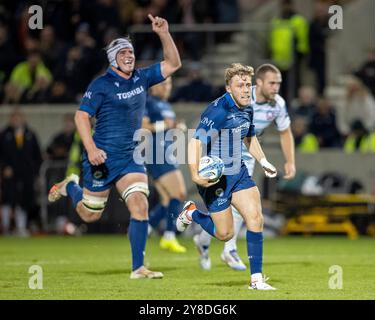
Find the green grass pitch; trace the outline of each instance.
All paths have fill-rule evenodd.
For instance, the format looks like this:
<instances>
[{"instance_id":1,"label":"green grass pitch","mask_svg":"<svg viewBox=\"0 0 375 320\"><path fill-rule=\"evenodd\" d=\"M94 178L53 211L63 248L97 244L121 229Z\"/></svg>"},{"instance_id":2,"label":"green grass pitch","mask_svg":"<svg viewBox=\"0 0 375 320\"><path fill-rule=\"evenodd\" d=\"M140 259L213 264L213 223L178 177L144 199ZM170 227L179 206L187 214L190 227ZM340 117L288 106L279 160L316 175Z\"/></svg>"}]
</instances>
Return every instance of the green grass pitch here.
<instances>
[{"instance_id":1,"label":"green grass pitch","mask_svg":"<svg viewBox=\"0 0 375 320\"><path fill-rule=\"evenodd\" d=\"M213 240L211 254L213 267L211 271L204 271L199 268L197 261L197 253L190 238L181 238L181 243L188 247L187 254L176 254L163 251L158 247L159 240L156 236L149 239L146 252L146 263L150 268L164 272L165 278L161 280L129 280L131 262L129 241L126 236L109 236L58 237L52 236L23 239L10 237L0 237L0 299L172 299L224 299L359 299L375 299L375 238L362 238L352 241L342 237L290 237L270 239L265 239L264 256L264 273L271 278L269 283L276 287L277 291L263 292L248 290L249 271L233 271L221 262L219 256L223 244ZM43 270L43 290L31 290L28 285L31 276L28 272L30 265L40 265ZM329 282L331 275L328 270L333 264L342 267L343 289L329 289ZM244 240L239 240L239 251L242 257L246 259L246 248Z\"/></svg>"}]
</instances>

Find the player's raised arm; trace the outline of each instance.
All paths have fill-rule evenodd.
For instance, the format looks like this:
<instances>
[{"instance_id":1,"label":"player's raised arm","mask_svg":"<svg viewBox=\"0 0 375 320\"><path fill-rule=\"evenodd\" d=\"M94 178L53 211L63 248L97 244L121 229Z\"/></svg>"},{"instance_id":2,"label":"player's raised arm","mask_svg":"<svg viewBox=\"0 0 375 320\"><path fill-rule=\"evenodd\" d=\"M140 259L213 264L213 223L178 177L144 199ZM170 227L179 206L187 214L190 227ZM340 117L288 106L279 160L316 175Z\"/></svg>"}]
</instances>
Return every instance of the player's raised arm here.
<instances>
[{"instance_id":1,"label":"player's raised arm","mask_svg":"<svg viewBox=\"0 0 375 320\"><path fill-rule=\"evenodd\" d=\"M166 78L171 75L181 67L181 61L179 53L171 35L169 31L168 21L158 16L154 17L150 14L148 14L148 18L152 21L152 28L154 32L158 34L159 37L162 44L164 59L161 63L161 72L164 78Z\"/></svg>"}]
</instances>

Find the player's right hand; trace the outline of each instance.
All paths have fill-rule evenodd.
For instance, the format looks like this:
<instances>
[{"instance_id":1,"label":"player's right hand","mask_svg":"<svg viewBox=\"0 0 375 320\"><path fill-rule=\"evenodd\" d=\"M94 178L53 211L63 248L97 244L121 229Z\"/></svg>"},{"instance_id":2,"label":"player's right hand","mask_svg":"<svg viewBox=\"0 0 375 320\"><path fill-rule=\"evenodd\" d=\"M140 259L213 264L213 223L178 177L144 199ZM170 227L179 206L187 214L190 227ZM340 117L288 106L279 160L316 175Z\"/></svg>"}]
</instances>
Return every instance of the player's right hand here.
<instances>
[{"instance_id":1,"label":"player's right hand","mask_svg":"<svg viewBox=\"0 0 375 320\"><path fill-rule=\"evenodd\" d=\"M207 188L212 186L219 182L219 179L213 181L206 178L203 178L198 175L192 177L192 181L198 185L203 186L201 187Z\"/></svg>"},{"instance_id":2,"label":"player's right hand","mask_svg":"<svg viewBox=\"0 0 375 320\"><path fill-rule=\"evenodd\" d=\"M93 165L100 165L100 164L104 163L107 158L106 152L102 150L95 147L92 150L88 151L88 158L89 162Z\"/></svg>"},{"instance_id":3,"label":"player's right hand","mask_svg":"<svg viewBox=\"0 0 375 320\"><path fill-rule=\"evenodd\" d=\"M265 159L267 158L262 158L259 162L263 168L265 175L269 178L275 178L277 175L277 171L275 167L270 163Z\"/></svg>"}]
</instances>

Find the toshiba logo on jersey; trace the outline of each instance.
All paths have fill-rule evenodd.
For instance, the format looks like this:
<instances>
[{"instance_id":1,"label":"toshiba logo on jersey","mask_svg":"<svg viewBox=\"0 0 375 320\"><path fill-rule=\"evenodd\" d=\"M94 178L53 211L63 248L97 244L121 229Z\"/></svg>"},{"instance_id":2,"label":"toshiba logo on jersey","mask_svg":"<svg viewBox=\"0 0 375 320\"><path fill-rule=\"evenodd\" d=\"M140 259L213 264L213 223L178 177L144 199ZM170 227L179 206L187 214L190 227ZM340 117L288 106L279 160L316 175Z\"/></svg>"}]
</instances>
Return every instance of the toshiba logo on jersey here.
<instances>
[{"instance_id":1,"label":"toshiba logo on jersey","mask_svg":"<svg viewBox=\"0 0 375 320\"><path fill-rule=\"evenodd\" d=\"M143 86L139 86L141 87L137 87L137 88L130 91L129 92L119 93L116 94L119 100L127 99L132 97L136 95L138 95L144 92L144 90Z\"/></svg>"}]
</instances>

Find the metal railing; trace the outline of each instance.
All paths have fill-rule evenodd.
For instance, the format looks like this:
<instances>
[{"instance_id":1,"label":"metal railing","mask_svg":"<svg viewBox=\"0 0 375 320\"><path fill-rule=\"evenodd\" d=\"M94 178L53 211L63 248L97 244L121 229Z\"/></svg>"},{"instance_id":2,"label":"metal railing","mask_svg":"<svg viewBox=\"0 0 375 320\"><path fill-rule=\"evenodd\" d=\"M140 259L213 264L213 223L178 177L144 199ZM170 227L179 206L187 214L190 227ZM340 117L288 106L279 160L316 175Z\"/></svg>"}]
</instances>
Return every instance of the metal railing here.
<instances>
[{"instance_id":1,"label":"metal railing","mask_svg":"<svg viewBox=\"0 0 375 320\"><path fill-rule=\"evenodd\" d=\"M239 61L254 64L263 63L266 51L267 34L269 23L244 22L240 23L217 24L211 23L186 25L182 24L171 24L169 27L171 34L195 33L200 34L205 36L204 46L201 51L205 53L201 61L204 65L209 77L214 76L213 72L215 68L223 68L228 65L227 61L220 62L212 58L217 56L215 49L220 42L217 38L218 33L219 34L231 33L229 34L239 33L243 34L245 41L241 42L241 50L246 52L238 52L245 56L245 61ZM136 38L138 34L143 34L154 33L149 25L134 25L129 28L129 33ZM234 43L234 40L229 40L229 43Z\"/></svg>"}]
</instances>

